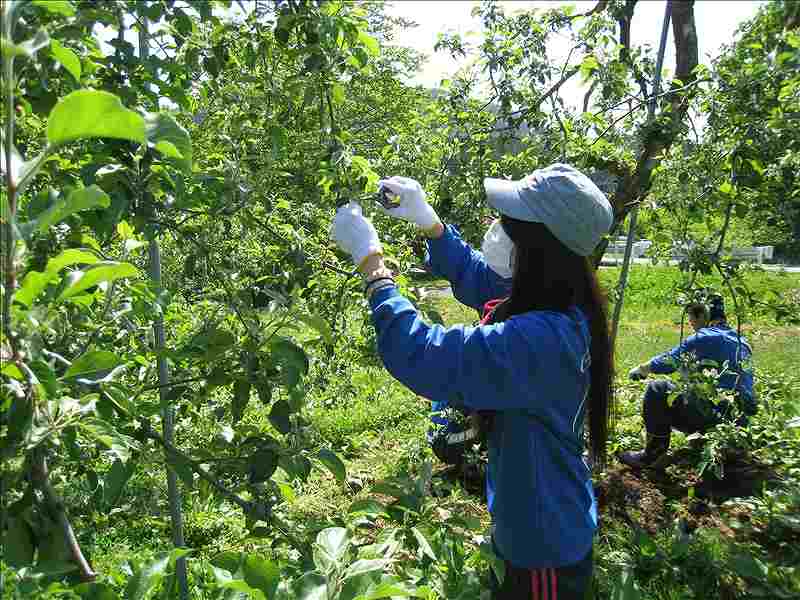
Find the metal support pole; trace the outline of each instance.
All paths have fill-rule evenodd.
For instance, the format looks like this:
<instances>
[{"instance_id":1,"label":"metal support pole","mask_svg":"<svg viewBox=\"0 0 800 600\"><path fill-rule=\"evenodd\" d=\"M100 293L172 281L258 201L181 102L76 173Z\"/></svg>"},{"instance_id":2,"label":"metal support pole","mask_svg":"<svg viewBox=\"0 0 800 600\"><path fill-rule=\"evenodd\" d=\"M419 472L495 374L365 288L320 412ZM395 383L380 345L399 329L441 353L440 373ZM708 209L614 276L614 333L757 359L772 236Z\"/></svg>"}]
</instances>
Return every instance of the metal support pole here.
<instances>
[{"instance_id":1,"label":"metal support pole","mask_svg":"<svg viewBox=\"0 0 800 600\"><path fill-rule=\"evenodd\" d=\"M637 203L630 212L629 228L626 243L622 269L617 288L617 294L612 321L611 342L612 351L614 349L623 305L624 293L627 283L631 259L633 238L637 222L639 205ZM648 108L648 124L654 118L658 94L660 93L661 74L672 9L672 0L667 0L664 15L659 49L653 87Z\"/></svg>"},{"instance_id":2,"label":"metal support pole","mask_svg":"<svg viewBox=\"0 0 800 600\"><path fill-rule=\"evenodd\" d=\"M168 398L170 374L168 365L163 353L166 346L163 314L159 313L153 324L155 350L158 355L157 362L160 400L162 417L162 432L164 440L170 445L174 445L174 411ZM171 520L173 544L176 548L184 547L181 497L176 473L169 463L169 457L165 454L166 460L165 464L167 477L168 499ZM150 277L158 295L162 293L161 255L158 240L154 237L149 243ZM179 598L183 600L189 600L186 558L182 557L176 560L176 575ZM149 56L148 35L148 19L144 10L139 10L140 27L139 32L139 59L145 59ZM146 7L146 1L141 1L139 9Z\"/></svg>"}]
</instances>

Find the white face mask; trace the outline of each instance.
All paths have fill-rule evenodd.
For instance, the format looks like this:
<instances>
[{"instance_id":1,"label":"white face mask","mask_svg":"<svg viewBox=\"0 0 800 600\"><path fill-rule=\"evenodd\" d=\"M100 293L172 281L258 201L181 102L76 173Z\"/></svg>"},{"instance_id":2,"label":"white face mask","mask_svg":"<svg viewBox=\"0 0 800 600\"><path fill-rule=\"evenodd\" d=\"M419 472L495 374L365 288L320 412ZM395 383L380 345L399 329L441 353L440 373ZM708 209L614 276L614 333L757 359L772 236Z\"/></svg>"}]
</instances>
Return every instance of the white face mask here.
<instances>
[{"instance_id":1,"label":"white face mask","mask_svg":"<svg viewBox=\"0 0 800 600\"><path fill-rule=\"evenodd\" d=\"M499 219L496 219L487 231L484 237L482 245L482 250L485 260L491 269L504 278L511 278L513 274L514 243L508 236L503 228Z\"/></svg>"}]
</instances>

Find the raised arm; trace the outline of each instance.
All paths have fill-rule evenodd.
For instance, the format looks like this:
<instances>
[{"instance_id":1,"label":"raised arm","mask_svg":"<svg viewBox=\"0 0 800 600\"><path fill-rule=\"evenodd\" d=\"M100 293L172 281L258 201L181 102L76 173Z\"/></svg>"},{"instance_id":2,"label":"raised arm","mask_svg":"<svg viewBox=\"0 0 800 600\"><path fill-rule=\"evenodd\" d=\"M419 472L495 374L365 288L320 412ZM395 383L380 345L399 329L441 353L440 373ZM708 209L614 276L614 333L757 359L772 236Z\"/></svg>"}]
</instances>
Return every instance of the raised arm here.
<instances>
[{"instance_id":1,"label":"raised arm","mask_svg":"<svg viewBox=\"0 0 800 600\"><path fill-rule=\"evenodd\" d=\"M414 306L393 287L377 291L370 299L377 335L378 349L385 366L394 377L417 394L430 399L445 400L450 404L465 406L475 410L498 410L530 407L531 398L518 393L519 380L514 375L520 367L521 358L526 357L525 372L536 372L539 363L513 322L478 327L458 326L447 328L437 325L428 325L420 319Z\"/></svg>"},{"instance_id":2,"label":"raised arm","mask_svg":"<svg viewBox=\"0 0 800 600\"><path fill-rule=\"evenodd\" d=\"M420 184L412 179L396 176L379 182L379 188L390 192L400 199L399 204L394 208L381 209L388 215L415 223L424 236L428 238L428 250L425 262L435 274L445 278L452 284L455 297L461 302L480 311L487 301L507 296L510 292L511 280L502 278L486 264L481 253L473 251L461 238L458 232L451 226L444 226L435 211L426 200L426 195Z\"/></svg>"},{"instance_id":3,"label":"raised arm","mask_svg":"<svg viewBox=\"0 0 800 600\"><path fill-rule=\"evenodd\" d=\"M647 363L651 372L658 374L669 374L676 370L676 364L682 355L691 352L695 352L698 338L696 334L688 337L681 343L670 350L654 357Z\"/></svg>"},{"instance_id":4,"label":"raised arm","mask_svg":"<svg viewBox=\"0 0 800 600\"><path fill-rule=\"evenodd\" d=\"M490 300L507 296L511 290L511 279L504 279L488 266L481 253L476 251L463 241L455 227L449 225L444 227L440 237L436 238L429 237L427 244L426 263L432 273L446 279L451 283L455 297L462 303L480 311L485 303Z\"/></svg>"}]
</instances>

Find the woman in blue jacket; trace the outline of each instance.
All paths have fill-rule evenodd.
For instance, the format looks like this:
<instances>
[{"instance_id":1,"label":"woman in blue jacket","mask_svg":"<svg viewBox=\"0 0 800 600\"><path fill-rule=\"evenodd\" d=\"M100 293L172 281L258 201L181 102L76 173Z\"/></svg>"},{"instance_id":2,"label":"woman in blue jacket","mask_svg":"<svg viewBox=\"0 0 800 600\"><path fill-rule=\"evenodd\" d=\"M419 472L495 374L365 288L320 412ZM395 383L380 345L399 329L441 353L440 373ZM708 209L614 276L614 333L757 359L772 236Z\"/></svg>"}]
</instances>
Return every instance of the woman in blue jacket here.
<instances>
[{"instance_id":1,"label":"woman in blue jacket","mask_svg":"<svg viewBox=\"0 0 800 600\"><path fill-rule=\"evenodd\" d=\"M350 253L364 275L381 357L389 372L418 395L492 415L488 435L487 499L493 522L493 541L497 554L505 560L506 572L502 583L492 581L494 599L581 599L591 579L593 535L597 525L597 509L589 468L584 458L584 420L588 417L591 458L596 463L604 462L610 426L612 366L605 303L594 271L587 258L611 226L612 210L604 194L584 175L568 165L558 164L538 170L520 181L485 179L486 201L501 214L497 226L509 237L507 260L513 274L510 295L494 311L490 325L445 327L425 324L412 304L398 292L390 271L383 264L378 234L355 202L338 209L331 235L342 249ZM451 281L457 299L478 309L489 300L506 295L508 289L480 253L470 249L453 228L442 224L417 181L395 176L378 184L399 197L400 205L386 213L415 223L426 235L430 266Z\"/></svg>"}]
</instances>

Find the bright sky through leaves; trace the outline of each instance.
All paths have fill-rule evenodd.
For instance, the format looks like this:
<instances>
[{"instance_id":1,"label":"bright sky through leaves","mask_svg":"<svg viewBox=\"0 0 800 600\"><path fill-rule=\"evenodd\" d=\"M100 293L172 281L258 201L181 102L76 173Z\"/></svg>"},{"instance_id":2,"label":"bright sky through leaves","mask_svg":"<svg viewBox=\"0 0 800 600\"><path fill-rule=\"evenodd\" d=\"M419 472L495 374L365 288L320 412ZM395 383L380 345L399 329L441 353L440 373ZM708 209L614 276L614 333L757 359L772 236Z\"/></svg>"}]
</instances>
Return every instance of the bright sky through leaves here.
<instances>
[{"instance_id":1,"label":"bright sky through leaves","mask_svg":"<svg viewBox=\"0 0 800 600\"><path fill-rule=\"evenodd\" d=\"M416 22L418 26L397 33L394 44L411 47L428 55L429 59L412 81L428 87L437 87L440 81L453 75L457 69L469 63L474 57L458 60L452 59L447 52L432 52L439 33L451 31L461 34L464 39L477 46L480 42L481 19L470 15L477 2L457 0L444 1L434 0L403 0L391 3L387 13ZM744 21L755 15L759 6L765 2L741 1L702 0L696 2L694 8L699 40L700 61L707 65L718 53L721 46L732 41L736 28ZM650 44L655 54L661 31L665 4L664 0L648 0L637 3L632 24L632 45ZM571 3L577 12L586 12L596 5L596 0L565 3L526 0L500 1L507 13L517 10L542 9ZM561 93L566 102L576 107L580 104L584 91L577 77L565 85ZM562 35L550 50L555 60L563 62L569 50L569 39ZM670 72L675 68L674 41L670 28L665 57L665 68Z\"/></svg>"}]
</instances>

